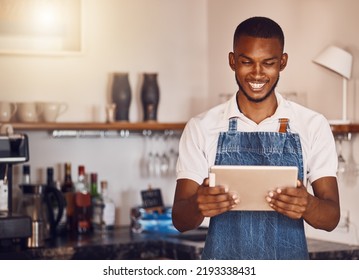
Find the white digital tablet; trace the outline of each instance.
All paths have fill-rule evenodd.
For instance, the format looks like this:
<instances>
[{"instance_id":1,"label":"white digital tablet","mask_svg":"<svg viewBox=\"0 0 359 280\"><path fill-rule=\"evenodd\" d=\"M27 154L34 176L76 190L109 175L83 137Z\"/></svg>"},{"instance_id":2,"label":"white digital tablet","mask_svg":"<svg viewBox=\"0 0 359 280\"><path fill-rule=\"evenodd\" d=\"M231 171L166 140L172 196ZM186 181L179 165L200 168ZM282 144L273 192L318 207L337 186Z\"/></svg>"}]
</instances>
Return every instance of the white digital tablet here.
<instances>
[{"instance_id":1,"label":"white digital tablet","mask_svg":"<svg viewBox=\"0 0 359 280\"><path fill-rule=\"evenodd\" d=\"M266 200L267 192L283 187L297 187L298 168L293 166L254 166L222 165L215 165L210 168L209 177L209 183L210 187L218 185L224 185L228 187L230 192L234 192L238 193L240 200L239 204L231 210L258 211L273 211Z\"/></svg>"}]
</instances>

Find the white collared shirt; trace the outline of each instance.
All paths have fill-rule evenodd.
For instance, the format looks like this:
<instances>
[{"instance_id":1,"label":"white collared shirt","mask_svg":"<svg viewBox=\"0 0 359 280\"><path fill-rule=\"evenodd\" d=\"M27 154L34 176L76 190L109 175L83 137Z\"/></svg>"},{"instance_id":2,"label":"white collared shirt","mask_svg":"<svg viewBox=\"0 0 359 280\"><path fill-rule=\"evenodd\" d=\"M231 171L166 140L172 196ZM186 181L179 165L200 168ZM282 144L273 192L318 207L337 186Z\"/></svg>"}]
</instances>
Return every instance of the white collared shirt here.
<instances>
[{"instance_id":1,"label":"white collared shirt","mask_svg":"<svg viewBox=\"0 0 359 280\"><path fill-rule=\"evenodd\" d=\"M238 117L238 131L249 132L261 131L268 132L277 132L279 129L279 118L289 118L289 126L292 133L298 133L300 137L303 155L304 177L304 185L308 179L310 183L322 177L332 176L336 178L337 164L337 156L334 138L327 119L322 115L298 104L284 99L280 94L276 92L276 96L278 103L278 107L275 113L258 124L249 119L239 111L236 100L236 94L234 94L230 100L211 109L189 120L182 134L179 146L179 156L177 164L177 179L190 179L200 184L208 175L209 167L214 164L216 154L218 138L220 132L228 131L229 119L233 117Z\"/></svg>"}]
</instances>

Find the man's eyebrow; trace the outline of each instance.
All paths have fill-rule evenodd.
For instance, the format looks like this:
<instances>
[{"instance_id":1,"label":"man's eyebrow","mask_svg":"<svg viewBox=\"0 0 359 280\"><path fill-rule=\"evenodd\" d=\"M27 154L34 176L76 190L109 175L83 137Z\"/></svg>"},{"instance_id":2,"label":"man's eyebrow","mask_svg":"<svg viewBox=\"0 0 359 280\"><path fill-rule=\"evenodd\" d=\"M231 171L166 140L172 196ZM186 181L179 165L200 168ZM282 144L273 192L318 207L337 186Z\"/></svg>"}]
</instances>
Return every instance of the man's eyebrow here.
<instances>
[{"instance_id":1,"label":"man's eyebrow","mask_svg":"<svg viewBox=\"0 0 359 280\"><path fill-rule=\"evenodd\" d=\"M276 56L270 58L264 59L264 61L277 60L281 59Z\"/></svg>"},{"instance_id":2,"label":"man's eyebrow","mask_svg":"<svg viewBox=\"0 0 359 280\"><path fill-rule=\"evenodd\" d=\"M262 61L278 60L280 59L276 56L272 56L274 57L267 58ZM251 60L253 59L249 57L242 53L238 55L240 56L239 57L245 58L246 59Z\"/></svg>"},{"instance_id":3,"label":"man's eyebrow","mask_svg":"<svg viewBox=\"0 0 359 280\"><path fill-rule=\"evenodd\" d=\"M244 59L253 60L251 58L241 53L240 55L239 53L239 57L246 58Z\"/></svg>"}]
</instances>

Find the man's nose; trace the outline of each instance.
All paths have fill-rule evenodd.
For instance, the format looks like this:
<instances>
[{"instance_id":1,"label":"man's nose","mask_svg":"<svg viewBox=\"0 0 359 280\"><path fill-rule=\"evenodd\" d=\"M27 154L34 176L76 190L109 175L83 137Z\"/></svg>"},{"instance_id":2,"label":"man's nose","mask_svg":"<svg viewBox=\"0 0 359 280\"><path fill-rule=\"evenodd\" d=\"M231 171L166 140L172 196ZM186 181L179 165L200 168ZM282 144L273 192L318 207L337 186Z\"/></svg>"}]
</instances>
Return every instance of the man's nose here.
<instances>
[{"instance_id":1,"label":"man's nose","mask_svg":"<svg viewBox=\"0 0 359 280\"><path fill-rule=\"evenodd\" d=\"M256 63L253 65L252 74L255 77L259 77L263 76L263 68L261 64L260 63Z\"/></svg>"}]
</instances>

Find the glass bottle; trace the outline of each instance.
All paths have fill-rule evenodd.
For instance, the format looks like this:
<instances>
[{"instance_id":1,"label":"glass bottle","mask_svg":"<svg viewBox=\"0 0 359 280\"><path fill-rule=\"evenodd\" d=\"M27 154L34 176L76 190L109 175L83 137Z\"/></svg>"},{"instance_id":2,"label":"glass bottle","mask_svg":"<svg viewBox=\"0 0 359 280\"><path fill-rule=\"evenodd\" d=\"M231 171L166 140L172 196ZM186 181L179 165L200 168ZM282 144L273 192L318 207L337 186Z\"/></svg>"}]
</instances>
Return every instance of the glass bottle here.
<instances>
[{"instance_id":1,"label":"glass bottle","mask_svg":"<svg viewBox=\"0 0 359 280\"><path fill-rule=\"evenodd\" d=\"M76 192L85 192L87 191L86 178L85 169L84 165L79 165L78 168L78 177L77 181L75 185L75 188Z\"/></svg>"},{"instance_id":2,"label":"glass bottle","mask_svg":"<svg viewBox=\"0 0 359 280\"><path fill-rule=\"evenodd\" d=\"M115 204L108 194L108 182L106 181L101 181L101 196L103 197L104 205L105 205L104 209L103 220L105 227L105 229L113 229L115 225Z\"/></svg>"},{"instance_id":3,"label":"glass bottle","mask_svg":"<svg viewBox=\"0 0 359 280\"><path fill-rule=\"evenodd\" d=\"M46 170L46 188L50 187L56 188L55 182L54 179L54 171L52 167L48 167ZM57 213L58 209L56 204L55 201L54 197L50 196L50 201L51 207L53 207L55 213ZM48 211L48 215L51 216L52 212L50 211ZM49 220L54 219L54 217L48 217Z\"/></svg>"},{"instance_id":4,"label":"glass bottle","mask_svg":"<svg viewBox=\"0 0 359 280\"><path fill-rule=\"evenodd\" d=\"M98 189L98 178L97 173L91 173L90 179L91 181L90 187L91 197L93 198L99 196Z\"/></svg>"},{"instance_id":5,"label":"glass bottle","mask_svg":"<svg viewBox=\"0 0 359 280\"><path fill-rule=\"evenodd\" d=\"M31 182L30 169L30 165L26 164L24 164L22 170L22 184L30 184Z\"/></svg>"},{"instance_id":6,"label":"glass bottle","mask_svg":"<svg viewBox=\"0 0 359 280\"><path fill-rule=\"evenodd\" d=\"M2 216L6 216L9 211L9 199L8 178L7 180L8 172L8 165L2 167L0 163L0 217Z\"/></svg>"},{"instance_id":7,"label":"glass bottle","mask_svg":"<svg viewBox=\"0 0 359 280\"><path fill-rule=\"evenodd\" d=\"M78 179L76 183L75 201L76 223L76 227L77 233L81 234L85 234L91 232L91 197L86 181L85 168L82 164L78 168Z\"/></svg>"},{"instance_id":8,"label":"glass bottle","mask_svg":"<svg viewBox=\"0 0 359 280\"><path fill-rule=\"evenodd\" d=\"M93 228L96 232L102 230L102 219L104 207L104 204L102 196L99 194L96 196L92 197L92 224Z\"/></svg>"},{"instance_id":9,"label":"glass bottle","mask_svg":"<svg viewBox=\"0 0 359 280\"><path fill-rule=\"evenodd\" d=\"M54 169L52 167L48 167L46 170L46 184L47 186L56 187L56 185L54 179Z\"/></svg>"},{"instance_id":10,"label":"glass bottle","mask_svg":"<svg viewBox=\"0 0 359 280\"><path fill-rule=\"evenodd\" d=\"M115 223L115 205L112 199L108 195L107 189L108 185L107 181L101 181L101 192L95 201L94 206L93 224L96 231L105 231L114 229Z\"/></svg>"},{"instance_id":11,"label":"glass bottle","mask_svg":"<svg viewBox=\"0 0 359 280\"><path fill-rule=\"evenodd\" d=\"M75 228L75 202L74 189L74 185L72 180L71 169L71 163L67 162L69 163L65 163L65 171L64 180L61 186L61 190L64 195L66 202L66 221L65 230L71 232L73 232ZM59 231L62 231L64 225L60 223L59 226Z\"/></svg>"}]
</instances>

